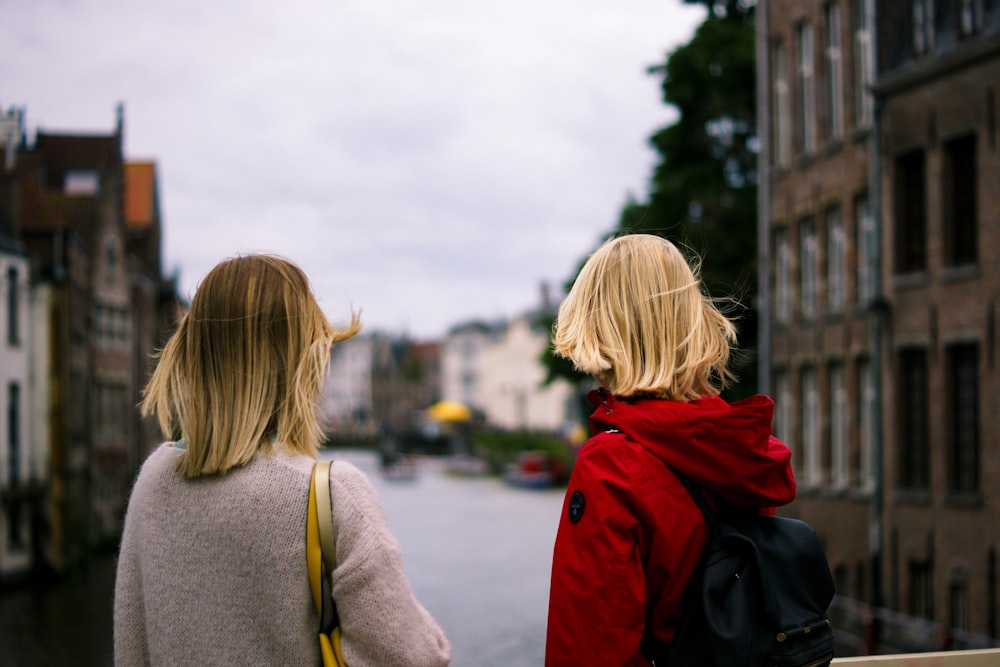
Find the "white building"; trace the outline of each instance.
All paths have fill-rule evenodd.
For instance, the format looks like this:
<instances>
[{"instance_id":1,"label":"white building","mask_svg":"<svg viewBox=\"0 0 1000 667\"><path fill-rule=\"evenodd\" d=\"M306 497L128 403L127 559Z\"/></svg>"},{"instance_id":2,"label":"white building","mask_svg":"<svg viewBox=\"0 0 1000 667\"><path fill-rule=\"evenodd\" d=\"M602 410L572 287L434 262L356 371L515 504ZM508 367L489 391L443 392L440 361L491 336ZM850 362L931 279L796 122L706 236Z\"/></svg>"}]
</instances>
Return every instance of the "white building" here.
<instances>
[{"instance_id":1,"label":"white building","mask_svg":"<svg viewBox=\"0 0 1000 667\"><path fill-rule=\"evenodd\" d=\"M442 355L442 382L443 398L461 402L482 413L489 425L511 430L556 431L571 421L574 399L571 385L562 379L543 386L546 371L540 360L549 342L549 330L533 323L536 318L530 314L518 318L507 324L491 327L472 325L456 329L447 337Z\"/></svg>"},{"instance_id":2,"label":"white building","mask_svg":"<svg viewBox=\"0 0 1000 667\"><path fill-rule=\"evenodd\" d=\"M560 379L544 386L546 371L541 362L542 355L549 343L549 330L533 325L528 317L521 317L510 323L501 336L483 350L480 358L482 381L480 389L483 410L489 424L511 430L556 431L567 424L573 393L570 384Z\"/></svg>"},{"instance_id":3,"label":"white building","mask_svg":"<svg viewBox=\"0 0 1000 667\"><path fill-rule=\"evenodd\" d=\"M31 530L34 493L44 479L46 462L43 443L36 437L35 428L39 415L33 414L33 393L38 385L33 380L35 350L46 343L45 331L35 332L30 283L30 266L27 256L0 230L0 377L0 499L0 579L25 573L31 566Z\"/></svg>"},{"instance_id":4,"label":"white building","mask_svg":"<svg viewBox=\"0 0 1000 667\"><path fill-rule=\"evenodd\" d=\"M348 425L358 425L371 419L373 405L372 382L372 372L375 348L375 341L371 335L357 335L334 346L324 391L324 400L321 406L322 414L326 424L330 426Z\"/></svg>"},{"instance_id":5,"label":"white building","mask_svg":"<svg viewBox=\"0 0 1000 667\"><path fill-rule=\"evenodd\" d=\"M456 327L449 333L442 347L441 358L441 370L442 398L459 402L473 409L483 409L486 398L483 392L483 386L486 380L483 376L481 355L493 342L497 335L496 328L477 322Z\"/></svg>"}]
</instances>

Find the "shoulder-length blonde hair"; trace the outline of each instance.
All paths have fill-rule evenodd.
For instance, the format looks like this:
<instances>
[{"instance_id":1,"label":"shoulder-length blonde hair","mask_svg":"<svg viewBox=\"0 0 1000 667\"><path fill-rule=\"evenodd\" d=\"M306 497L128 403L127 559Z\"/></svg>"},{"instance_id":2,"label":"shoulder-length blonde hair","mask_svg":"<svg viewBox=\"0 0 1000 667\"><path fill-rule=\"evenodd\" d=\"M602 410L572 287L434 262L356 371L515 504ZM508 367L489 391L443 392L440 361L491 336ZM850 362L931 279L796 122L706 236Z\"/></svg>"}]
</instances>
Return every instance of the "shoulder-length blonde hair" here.
<instances>
[{"instance_id":1,"label":"shoulder-length blonde hair","mask_svg":"<svg viewBox=\"0 0 1000 667\"><path fill-rule=\"evenodd\" d=\"M697 275L674 244L655 235L638 234L618 237L603 244L585 263L559 310L553 337L555 353L570 360L579 370L595 377L614 395L623 397L652 396L685 401L718 394L732 378L727 367L731 346L735 344L735 326L703 291Z\"/></svg>"},{"instance_id":2,"label":"shoulder-length blonde hair","mask_svg":"<svg viewBox=\"0 0 1000 667\"><path fill-rule=\"evenodd\" d=\"M225 260L211 269L197 290L190 308L158 357L156 368L145 388L141 407L142 415L155 414L166 438L184 437L186 452L178 459L178 471L185 479L220 473L250 461L260 450L267 450L275 439L291 450L315 457L322 437L316 407L328 367L332 345L356 334L361 329L358 314L352 312L350 325L341 331L333 326L321 310L301 269L286 259L274 255L254 254Z\"/></svg>"}]
</instances>

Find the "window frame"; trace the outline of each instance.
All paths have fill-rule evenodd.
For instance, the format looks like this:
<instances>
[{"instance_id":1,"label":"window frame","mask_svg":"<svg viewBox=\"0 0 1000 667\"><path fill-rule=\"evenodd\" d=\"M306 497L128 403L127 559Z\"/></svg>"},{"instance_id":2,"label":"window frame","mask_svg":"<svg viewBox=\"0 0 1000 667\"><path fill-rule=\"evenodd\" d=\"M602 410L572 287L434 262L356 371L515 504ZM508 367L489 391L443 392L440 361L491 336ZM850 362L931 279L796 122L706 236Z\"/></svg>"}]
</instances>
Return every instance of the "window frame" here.
<instances>
[{"instance_id":1,"label":"window frame","mask_svg":"<svg viewBox=\"0 0 1000 667\"><path fill-rule=\"evenodd\" d=\"M898 353L898 408L897 417L899 438L897 448L899 472L898 486L902 489L913 491L929 491L930 485L929 387L929 361L927 348L902 348Z\"/></svg>"},{"instance_id":2,"label":"window frame","mask_svg":"<svg viewBox=\"0 0 1000 667\"><path fill-rule=\"evenodd\" d=\"M789 168L792 158L792 137L791 88L788 76L788 66L784 43L778 39L771 43L772 133L772 163L779 168Z\"/></svg>"},{"instance_id":3,"label":"window frame","mask_svg":"<svg viewBox=\"0 0 1000 667\"><path fill-rule=\"evenodd\" d=\"M799 223L800 258L800 311L803 319L811 320L816 318L819 313L818 299L819 295L819 257L816 221L812 215L801 219Z\"/></svg>"},{"instance_id":4,"label":"window frame","mask_svg":"<svg viewBox=\"0 0 1000 667\"><path fill-rule=\"evenodd\" d=\"M825 213L827 246L826 261L826 276L827 312L834 314L838 314L844 311L846 304L845 276L846 272L846 237L844 231L842 208L838 203L828 206Z\"/></svg>"},{"instance_id":5,"label":"window frame","mask_svg":"<svg viewBox=\"0 0 1000 667\"><path fill-rule=\"evenodd\" d=\"M875 281L877 268L874 261L875 244L876 240L875 231L875 222L867 193L863 193L856 196L854 200L854 213L856 232L856 300L858 305L863 307L868 306L875 296Z\"/></svg>"},{"instance_id":6,"label":"window frame","mask_svg":"<svg viewBox=\"0 0 1000 667\"><path fill-rule=\"evenodd\" d=\"M20 319L21 300L20 296L21 284L20 272L16 266L7 266L6 274L7 284L6 304L7 314L7 343L12 346L17 346L21 343L20 327Z\"/></svg>"},{"instance_id":7,"label":"window frame","mask_svg":"<svg viewBox=\"0 0 1000 667\"><path fill-rule=\"evenodd\" d=\"M815 122L815 61L813 27L807 20L802 20L795 26L796 42L796 67L797 99L798 103L796 124L798 131L801 153L808 155L814 153L816 149Z\"/></svg>"},{"instance_id":8,"label":"window frame","mask_svg":"<svg viewBox=\"0 0 1000 667\"><path fill-rule=\"evenodd\" d=\"M977 134L970 133L955 137L945 142L943 148L944 168L942 172L942 201L943 211L942 228L944 232L945 263L950 266L972 265L978 263L977 250L978 226L978 193Z\"/></svg>"},{"instance_id":9,"label":"window frame","mask_svg":"<svg viewBox=\"0 0 1000 667\"><path fill-rule=\"evenodd\" d=\"M959 494L978 494L981 483L980 473L981 439L980 413L979 404L980 398L979 345L973 342L951 344L946 347L948 399L948 434L947 438L948 454L948 492Z\"/></svg>"},{"instance_id":10,"label":"window frame","mask_svg":"<svg viewBox=\"0 0 1000 667\"><path fill-rule=\"evenodd\" d=\"M914 56L921 56L933 51L935 40L935 23L934 0L910 0L910 27L911 51Z\"/></svg>"},{"instance_id":11,"label":"window frame","mask_svg":"<svg viewBox=\"0 0 1000 667\"><path fill-rule=\"evenodd\" d=\"M848 488L850 481L847 431L850 417L849 413L844 366L839 361L829 364L828 371L829 436L830 452L831 485L835 488L839 489Z\"/></svg>"},{"instance_id":12,"label":"window frame","mask_svg":"<svg viewBox=\"0 0 1000 667\"><path fill-rule=\"evenodd\" d=\"M820 412L821 408L817 372L816 366L803 366L800 372L801 420L802 442L802 474L803 484L808 487L819 487L822 483L822 462Z\"/></svg>"},{"instance_id":13,"label":"window frame","mask_svg":"<svg viewBox=\"0 0 1000 667\"><path fill-rule=\"evenodd\" d=\"M927 211L927 153L921 148L897 155L894 162L895 186L893 192L894 197L896 262L894 267L897 274L915 273L926 271L927 265L928 228Z\"/></svg>"},{"instance_id":14,"label":"window frame","mask_svg":"<svg viewBox=\"0 0 1000 667\"><path fill-rule=\"evenodd\" d=\"M791 323L792 309L792 251L789 227L783 226L775 229L774 237L775 249L775 288L774 292L775 306L775 318L777 323L784 325Z\"/></svg>"},{"instance_id":15,"label":"window frame","mask_svg":"<svg viewBox=\"0 0 1000 667\"><path fill-rule=\"evenodd\" d=\"M854 0L854 93L854 102L855 124L857 128L867 128L872 125L873 117L873 99L870 88L874 73L872 53L872 33L869 23L869 0Z\"/></svg>"},{"instance_id":16,"label":"window frame","mask_svg":"<svg viewBox=\"0 0 1000 667\"><path fill-rule=\"evenodd\" d=\"M827 139L832 141L839 140L843 134L843 54L842 49L843 27L840 3L836 0L832 0L824 5L824 48L823 52L826 69L826 117Z\"/></svg>"},{"instance_id":17,"label":"window frame","mask_svg":"<svg viewBox=\"0 0 1000 667\"><path fill-rule=\"evenodd\" d=\"M858 408L857 412L858 434L858 464L856 480L859 488L866 490L874 490L875 478L875 445L877 437L877 413L878 407L875 382L876 369L866 356L857 360L857 396Z\"/></svg>"}]
</instances>

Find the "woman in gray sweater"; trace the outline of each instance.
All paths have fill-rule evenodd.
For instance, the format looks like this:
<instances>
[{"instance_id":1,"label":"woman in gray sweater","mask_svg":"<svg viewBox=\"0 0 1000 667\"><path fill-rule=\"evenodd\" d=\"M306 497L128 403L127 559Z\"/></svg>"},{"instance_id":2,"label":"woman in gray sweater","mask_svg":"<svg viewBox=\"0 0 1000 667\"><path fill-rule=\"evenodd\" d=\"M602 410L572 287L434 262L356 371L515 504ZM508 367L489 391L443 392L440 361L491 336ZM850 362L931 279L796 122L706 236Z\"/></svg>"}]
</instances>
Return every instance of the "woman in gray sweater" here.
<instances>
[{"instance_id":1,"label":"woman in gray sweater","mask_svg":"<svg viewBox=\"0 0 1000 667\"><path fill-rule=\"evenodd\" d=\"M114 610L115 665L320 665L319 622L311 597L307 571L305 531L310 478L321 436L316 409L332 345L360 331L357 314L346 329L334 328L323 314L302 271L288 260L268 255L248 255L221 262L205 277L183 319L161 353L144 395L142 414L156 416L164 433L179 439L163 444L144 462L129 502L118 563ZM442 666L450 663L451 647L440 627L414 596L404 572L399 547L390 530L375 491L363 473L347 462L334 462L330 478L337 566L331 576L331 590L339 611L344 658L349 666Z\"/></svg>"}]
</instances>

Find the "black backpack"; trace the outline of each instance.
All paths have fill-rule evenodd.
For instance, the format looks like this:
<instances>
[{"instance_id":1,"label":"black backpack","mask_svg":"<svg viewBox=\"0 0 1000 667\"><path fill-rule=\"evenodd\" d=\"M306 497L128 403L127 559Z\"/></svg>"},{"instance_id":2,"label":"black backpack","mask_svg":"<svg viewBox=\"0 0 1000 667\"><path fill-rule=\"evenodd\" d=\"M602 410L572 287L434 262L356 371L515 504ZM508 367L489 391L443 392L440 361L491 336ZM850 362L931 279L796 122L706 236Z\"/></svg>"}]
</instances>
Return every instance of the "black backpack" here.
<instances>
[{"instance_id":1,"label":"black backpack","mask_svg":"<svg viewBox=\"0 0 1000 667\"><path fill-rule=\"evenodd\" d=\"M821 667L829 664L833 657L833 632L826 613L834 595L834 585L827 559L814 530L804 522L792 518L761 515L755 510L732 507L718 500L715 512L692 480L674 470L702 512L711 533L702 558L685 592L685 615L673 641L665 645L648 632L643 640L643 653L658 667Z\"/></svg>"}]
</instances>

